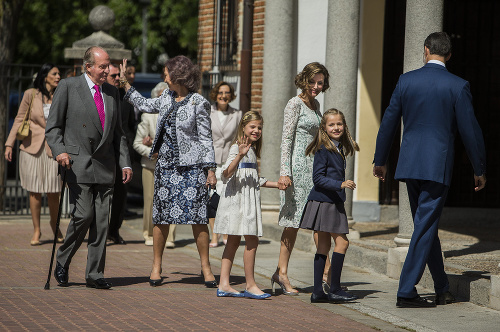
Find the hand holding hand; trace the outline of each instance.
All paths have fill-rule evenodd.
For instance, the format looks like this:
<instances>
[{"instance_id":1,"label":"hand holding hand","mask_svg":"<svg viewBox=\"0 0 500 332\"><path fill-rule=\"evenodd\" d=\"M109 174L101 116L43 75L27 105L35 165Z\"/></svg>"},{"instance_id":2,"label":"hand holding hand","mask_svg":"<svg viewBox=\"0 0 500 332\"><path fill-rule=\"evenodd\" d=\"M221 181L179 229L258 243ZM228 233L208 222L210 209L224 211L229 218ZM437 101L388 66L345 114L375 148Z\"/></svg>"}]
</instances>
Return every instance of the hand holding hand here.
<instances>
[{"instance_id":1,"label":"hand holding hand","mask_svg":"<svg viewBox=\"0 0 500 332\"><path fill-rule=\"evenodd\" d=\"M385 178L387 170L385 165L381 166L374 166L373 169L373 175L378 178L382 181L385 181Z\"/></svg>"},{"instance_id":2,"label":"hand holding hand","mask_svg":"<svg viewBox=\"0 0 500 332\"><path fill-rule=\"evenodd\" d=\"M292 181L289 176L280 176L279 180L278 181L278 189L282 190L286 190L292 183Z\"/></svg>"},{"instance_id":3,"label":"hand holding hand","mask_svg":"<svg viewBox=\"0 0 500 332\"><path fill-rule=\"evenodd\" d=\"M474 189L476 192L484 188L485 186L486 181L486 177L484 173L483 175L479 176L474 175L475 188Z\"/></svg>"},{"instance_id":4,"label":"hand holding hand","mask_svg":"<svg viewBox=\"0 0 500 332\"><path fill-rule=\"evenodd\" d=\"M356 184L351 180L348 180L344 181L341 185L341 187L342 189L347 188L353 190L356 188Z\"/></svg>"}]
</instances>

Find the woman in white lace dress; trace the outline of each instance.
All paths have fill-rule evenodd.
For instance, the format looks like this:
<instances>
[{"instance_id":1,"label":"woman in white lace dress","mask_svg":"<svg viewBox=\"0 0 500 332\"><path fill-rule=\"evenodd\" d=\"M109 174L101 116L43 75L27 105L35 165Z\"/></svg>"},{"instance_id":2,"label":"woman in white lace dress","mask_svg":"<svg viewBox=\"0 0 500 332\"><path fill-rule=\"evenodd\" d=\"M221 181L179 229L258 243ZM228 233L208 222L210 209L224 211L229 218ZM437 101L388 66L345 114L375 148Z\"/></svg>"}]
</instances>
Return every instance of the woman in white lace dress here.
<instances>
[{"instance_id":1,"label":"woman in white lace dress","mask_svg":"<svg viewBox=\"0 0 500 332\"><path fill-rule=\"evenodd\" d=\"M306 65L302 71L295 77L295 85L302 90L299 95L289 100L284 111L284 121L281 148L281 158L280 177L278 183L280 191L280 204L279 225L285 227L282 234L279 259L277 268L271 279L271 284L278 283L282 289L284 294L291 295L297 295L298 291L292 288L287 275L288 264L295 242L299 225L304 207L307 201L308 194L313 186L312 176L313 158L305 155L305 150L308 144L312 141L318 130L322 115L319 108L319 103L315 98L322 92L326 91L329 87L329 74L326 68L317 61Z\"/></svg>"}]
</instances>

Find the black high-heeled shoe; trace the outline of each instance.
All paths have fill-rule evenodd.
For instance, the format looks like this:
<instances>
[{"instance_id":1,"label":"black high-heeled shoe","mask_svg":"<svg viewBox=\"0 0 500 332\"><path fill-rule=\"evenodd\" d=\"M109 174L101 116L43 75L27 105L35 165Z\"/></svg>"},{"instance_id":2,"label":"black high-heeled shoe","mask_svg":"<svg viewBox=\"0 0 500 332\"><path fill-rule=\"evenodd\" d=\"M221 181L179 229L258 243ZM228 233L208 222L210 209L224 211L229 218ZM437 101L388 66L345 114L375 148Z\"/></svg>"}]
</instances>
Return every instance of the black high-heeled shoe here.
<instances>
[{"instance_id":1,"label":"black high-heeled shoe","mask_svg":"<svg viewBox=\"0 0 500 332\"><path fill-rule=\"evenodd\" d=\"M160 279L153 279L149 278L149 282L150 286L154 287L159 286L162 284L163 277L161 277L162 269L161 267L160 270Z\"/></svg>"},{"instance_id":2,"label":"black high-heeled shoe","mask_svg":"<svg viewBox=\"0 0 500 332\"><path fill-rule=\"evenodd\" d=\"M149 282L150 286L154 287L159 286L162 284L162 278L158 279L149 279Z\"/></svg>"},{"instance_id":3,"label":"black high-heeled shoe","mask_svg":"<svg viewBox=\"0 0 500 332\"><path fill-rule=\"evenodd\" d=\"M206 288L218 288L218 284L217 284L216 280L211 280L213 281L204 281L204 284ZM204 276L203 271L200 271L201 276L204 278Z\"/></svg>"}]
</instances>

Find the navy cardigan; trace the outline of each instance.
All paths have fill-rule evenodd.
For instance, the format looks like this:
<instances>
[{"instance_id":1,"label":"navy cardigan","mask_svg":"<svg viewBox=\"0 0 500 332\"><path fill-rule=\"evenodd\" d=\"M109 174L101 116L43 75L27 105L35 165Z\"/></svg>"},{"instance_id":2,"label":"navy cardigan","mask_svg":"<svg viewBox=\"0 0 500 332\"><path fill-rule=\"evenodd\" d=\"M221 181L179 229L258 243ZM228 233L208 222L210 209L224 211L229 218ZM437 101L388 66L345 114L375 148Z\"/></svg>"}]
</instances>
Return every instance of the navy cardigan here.
<instances>
[{"instance_id":1,"label":"navy cardigan","mask_svg":"<svg viewBox=\"0 0 500 332\"><path fill-rule=\"evenodd\" d=\"M343 157L338 153L327 150L323 145L315 154L313 168L313 181L314 185L307 199L321 202L338 203L343 203L346 199L345 189L341 189L341 185L345 180L345 165Z\"/></svg>"}]
</instances>

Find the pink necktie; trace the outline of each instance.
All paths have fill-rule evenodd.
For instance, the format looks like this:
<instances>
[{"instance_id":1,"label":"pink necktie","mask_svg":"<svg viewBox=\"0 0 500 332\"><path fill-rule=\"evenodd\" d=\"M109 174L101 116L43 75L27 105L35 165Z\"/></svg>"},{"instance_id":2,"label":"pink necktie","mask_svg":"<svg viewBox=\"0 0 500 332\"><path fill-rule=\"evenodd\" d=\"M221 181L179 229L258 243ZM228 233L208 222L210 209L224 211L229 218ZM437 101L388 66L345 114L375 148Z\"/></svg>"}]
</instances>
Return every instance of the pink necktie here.
<instances>
[{"instance_id":1,"label":"pink necktie","mask_svg":"<svg viewBox=\"0 0 500 332\"><path fill-rule=\"evenodd\" d=\"M100 92L99 87L98 85L94 85L95 92L94 97L94 102L95 102L102 128L104 131L105 117L104 106L102 96Z\"/></svg>"}]
</instances>

